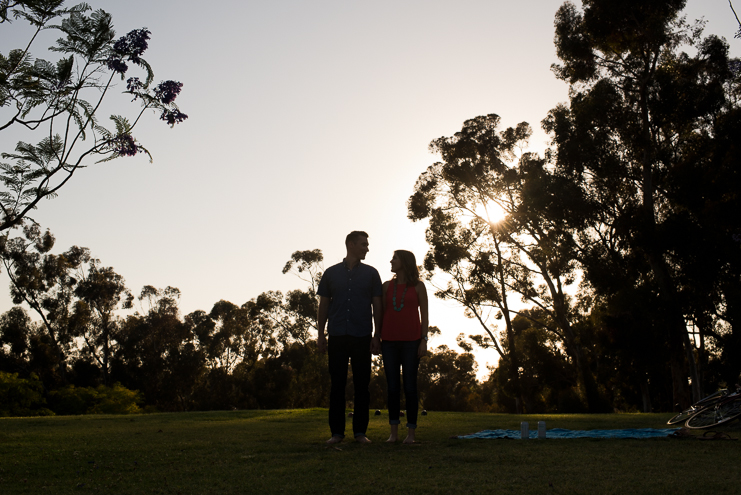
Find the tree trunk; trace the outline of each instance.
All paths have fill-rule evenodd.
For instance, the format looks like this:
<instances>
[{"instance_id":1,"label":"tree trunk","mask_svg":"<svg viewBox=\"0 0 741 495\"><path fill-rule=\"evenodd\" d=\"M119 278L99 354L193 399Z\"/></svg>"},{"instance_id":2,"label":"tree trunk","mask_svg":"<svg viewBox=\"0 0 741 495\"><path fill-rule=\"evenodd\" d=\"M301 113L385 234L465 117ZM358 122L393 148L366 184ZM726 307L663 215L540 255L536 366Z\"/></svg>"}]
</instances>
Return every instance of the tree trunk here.
<instances>
[{"instance_id":1,"label":"tree trunk","mask_svg":"<svg viewBox=\"0 0 741 495\"><path fill-rule=\"evenodd\" d=\"M511 322L509 315L505 315L507 337L509 342L509 350L508 354L510 362L510 369L508 375L509 379L512 383L515 396L516 414L522 414L524 399L520 382L519 373L519 361L515 341L515 337Z\"/></svg>"},{"instance_id":2,"label":"tree trunk","mask_svg":"<svg viewBox=\"0 0 741 495\"><path fill-rule=\"evenodd\" d=\"M654 162L654 152L657 147L651 132L651 123L648 106L648 95L650 82L654 76L654 66L648 62L653 58L645 57L646 63L644 75L640 80L640 97L641 131L639 147L642 151L641 161L642 173L641 183L643 227L638 229L643 238L643 243L640 247L646 256L659 289L659 295L669 328L674 404L680 404L683 408L689 406L684 392L687 382L687 374L691 377L693 398L699 401L699 379L693 351L688 348L689 340L683 313L677 299L674 284L664 257L664 253L657 240L656 204L654 198L656 187L653 180ZM690 372L686 373L685 359Z\"/></svg>"},{"instance_id":3,"label":"tree trunk","mask_svg":"<svg viewBox=\"0 0 741 495\"><path fill-rule=\"evenodd\" d=\"M587 404L588 411L592 413L601 412L606 412L603 402L600 397L596 383L584 355L581 347L577 342L570 324L565 319L561 319L561 327L564 333L564 343L566 347L567 354L573 357L577 369L579 384L583 391Z\"/></svg>"},{"instance_id":4,"label":"tree trunk","mask_svg":"<svg viewBox=\"0 0 741 495\"><path fill-rule=\"evenodd\" d=\"M649 388L647 380L644 380L640 386L643 407L642 410L645 413L650 413L652 410L652 406Z\"/></svg>"},{"instance_id":5,"label":"tree trunk","mask_svg":"<svg viewBox=\"0 0 741 495\"><path fill-rule=\"evenodd\" d=\"M686 375L683 372L681 363L676 360L675 353L672 353L672 357L670 359L670 365L672 381L673 408L676 413L690 406L686 391L687 387Z\"/></svg>"}]
</instances>

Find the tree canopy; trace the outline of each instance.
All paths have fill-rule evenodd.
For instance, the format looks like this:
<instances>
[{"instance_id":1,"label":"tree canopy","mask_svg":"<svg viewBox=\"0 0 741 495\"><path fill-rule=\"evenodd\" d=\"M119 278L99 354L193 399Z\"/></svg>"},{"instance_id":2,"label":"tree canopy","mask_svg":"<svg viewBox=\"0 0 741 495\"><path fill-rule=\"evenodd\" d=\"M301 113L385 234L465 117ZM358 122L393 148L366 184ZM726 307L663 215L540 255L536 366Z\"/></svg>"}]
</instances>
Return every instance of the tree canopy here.
<instances>
[{"instance_id":1,"label":"tree canopy","mask_svg":"<svg viewBox=\"0 0 741 495\"><path fill-rule=\"evenodd\" d=\"M637 364L631 377L647 405L650 393L663 395L667 378L672 392L663 404L686 404L701 397L703 387L722 382L733 384L739 370L737 306L739 232L738 177L739 60L729 58L727 42L715 36L702 37L702 23L688 24L681 14L684 1L616 2L596 0L583 2L583 11L568 1L557 11L555 44L560 63L553 66L554 75L570 84L570 101L551 110L542 125L553 141L543 157L524 151L530 128L526 123L498 132L499 116L490 115L468 120L454 137L434 139L429 148L443 159L421 175L408 202L411 220L428 219L426 270L447 274L449 282L437 295L459 301L470 315L480 320L486 333L473 340L499 349L513 395L524 398L523 368L517 327L508 316L522 318L551 336L565 352L578 380L578 392L590 411L602 410L612 399L597 385L604 366L593 352L605 331L613 334L605 353ZM500 344L496 332L482 317L490 308L505 323ZM655 369L641 346L668 365L669 377ZM703 381L703 372L719 364L722 377ZM642 329L630 339L614 338L614 332L629 333L628 323ZM492 221L486 209L496 206L506 213L504 220ZM699 342L691 341L687 324L699 329ZM578 279L580 288L568 290Z\"/></svg>"},{"instance_id":2,"label":"tree canopy","mask_svg":"<svg viewBox=\"0 0 741 495\"><path fill-rule=\"evenodd\" d=\"M15 22L28 24L28 44L0 54L0 132L19 127L40 139L35 143L19 141L13 150L2 150L0 166L0 233L19 225L43 198L53 198L78 170L94 163L150 152L133 136L133 130L148 109L158 113L161 120L172 126L188 118L174 102L182 88L182 83L170 80L155 83L153 70L143 57L152 33L146 28L135 29L117 39L110 14L100 10L93 11L86 2L67 8L65 0L3 0L0 4L0 26ZM131 117L110 115L111 127L105 127L100 121L101 105L119 81L127 83L123 91L141 106ZM50 30L59 32L60 36L47 55L59 55L57 61L33 56L41 33ZM131 74L130 69L136 67L143 72L137 76Z\"/></svg>"}]
</instances>

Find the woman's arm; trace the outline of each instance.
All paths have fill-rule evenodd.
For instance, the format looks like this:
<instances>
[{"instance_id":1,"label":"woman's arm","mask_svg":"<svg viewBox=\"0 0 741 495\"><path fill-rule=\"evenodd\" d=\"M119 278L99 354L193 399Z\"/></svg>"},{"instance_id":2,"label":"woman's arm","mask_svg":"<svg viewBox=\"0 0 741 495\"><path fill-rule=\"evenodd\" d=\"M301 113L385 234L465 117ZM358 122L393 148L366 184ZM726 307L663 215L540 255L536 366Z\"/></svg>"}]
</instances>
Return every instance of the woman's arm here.
<instances>
[{"instance_id":1,"label":"woman's arm","mask_svg":"<svg viewBox=\"0 0 741 495\"><path fill-rule=\"evenodd\" d=\"M386 310L386 297L387 291L390 281L387 281L383 283L382 288L382 307L384 314Z\"/></svg>"},{"instance_id":2,"label":"woman's arm","mask_svg":"<svg viewBox=\"0 0 741 495\"><path fill-rule=\"evenodd\" d=\"M419 303L421 330L421 339L418 352L418 356L421 357L425 355L427 351L427 341L429 320L428 315L428 300L426 288L423 282L421 280L417 285L415 289L417 293Z\"/></svg>"}]
</instances>

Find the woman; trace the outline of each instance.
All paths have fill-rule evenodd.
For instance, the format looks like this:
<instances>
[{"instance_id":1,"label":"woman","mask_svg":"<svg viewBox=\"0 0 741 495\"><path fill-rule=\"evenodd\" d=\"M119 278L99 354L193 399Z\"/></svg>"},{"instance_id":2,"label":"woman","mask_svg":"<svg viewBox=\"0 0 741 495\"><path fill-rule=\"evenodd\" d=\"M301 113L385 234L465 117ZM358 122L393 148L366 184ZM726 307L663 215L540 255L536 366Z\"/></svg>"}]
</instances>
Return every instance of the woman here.
<instances>
[{"instance_id":1,"label":"woman","mask_svg":"<svg viewBox=\"0 0 741 495\"><path fill-rule=\"evenodd\" d=\"M396 250L391 261L391 270L395 275L393 279L383 284L383 323L381 329L381 345L385 374L387 379L389 420L391 432L388 442L396 442L398 438L398 427L400 423L400 405L401 385L400 368L403 373L403 381L407 415L408 434L403 443L414 443L418 409L417 375L420 358L427 353L428 313L428 303L425 285L419 278L419 273L414 254L408 251Z\"/></svg>"}]
</instances>

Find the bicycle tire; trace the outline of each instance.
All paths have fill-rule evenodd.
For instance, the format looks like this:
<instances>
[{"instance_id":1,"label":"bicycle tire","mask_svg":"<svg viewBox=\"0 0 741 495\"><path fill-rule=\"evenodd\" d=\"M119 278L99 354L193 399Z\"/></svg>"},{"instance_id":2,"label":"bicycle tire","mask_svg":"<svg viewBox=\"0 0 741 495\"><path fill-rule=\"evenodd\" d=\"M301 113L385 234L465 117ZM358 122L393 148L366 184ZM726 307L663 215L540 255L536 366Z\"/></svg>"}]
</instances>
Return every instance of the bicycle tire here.
<instances>
[{"instance_id":1,"label":"bicycle tire","mask_svg":"<svg viewBox=\"0 0 741 495\"><path fill-rule=\"evenodd\" d=\"M741 397L736 397L731 401L724 403L722 407L724 408L723 415L723 419L720 420L717 425L728 423L732 421L741 416Z\"/></svg>"},{"instance_id":2,"label":"bicycle tire","mask_svg":"<svg viewBox=\"0 0 741 495\"><path fill-rule=\"evenodd\" d=\"M667 421L667 424L672 425L686 422L688 419L702 410L719 402L727 395L727 389L722 389L702 399L688 408L675 415Z\"/></svg>"},{"instance_id":3,"label":"bicycle tire","mask_svg":"<svg viewBox=\"0 0 741 495\"><path fill-rule=\"evenodd\" d=\"M667 422L668 425L680 424L685 422L694 415L698 413L701 410L705 407L696 408L698 407L692 407L682 411L671 418Z\"/></svg>"},{"instance_id":4,"label":"bicycle tire","mask_svg":"<svg viewBox=\"0 0 741 495\"><path fill-rule=\"evenodd\" d=\"M712 394L703 398L691 406L695 408L702 407L706 407L709 405L717 403L728 395L729 395L728 389L720 389Z\"/></svg>"},{"instance_id":5,"label":"bicycle tire","mask_svg":"<svg viewBox=\"0 0 741 495\"><path fill-rule=\"evenodd\" d=\"M688 419L686 423L686 427L692 429L703 429L727 423L741 416L741 396L715 406L706 408L700 411Z\"/></svg>"}]
</instances>

